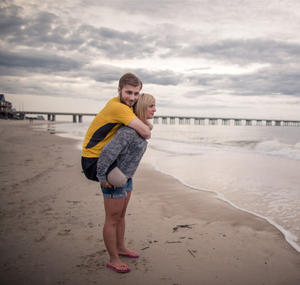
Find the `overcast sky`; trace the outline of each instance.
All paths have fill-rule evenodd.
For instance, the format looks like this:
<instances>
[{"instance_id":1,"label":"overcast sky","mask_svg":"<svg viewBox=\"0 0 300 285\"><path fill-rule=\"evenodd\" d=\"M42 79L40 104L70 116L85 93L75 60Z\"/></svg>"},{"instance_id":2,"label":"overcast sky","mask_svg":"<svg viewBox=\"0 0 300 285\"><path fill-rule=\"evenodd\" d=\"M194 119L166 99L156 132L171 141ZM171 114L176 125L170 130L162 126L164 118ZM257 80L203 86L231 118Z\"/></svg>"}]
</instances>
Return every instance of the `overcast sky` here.
<instances>
[{"instance_id":1,"label":"overcast sky","mask_svg":"<svg viewBox=\"0 0 300 285\"><path fill-rule=\"evenodd\" d=\"M17 109L55 111L98 112L107 100L117 94L117 83L120 76L127 71L136 73L144 83L143 91L153 94L157 99L158 114L183 115L300 119L300 1L296 0L197 0L135 0L131 1L119 0L22 0L2 0L0 6L0 93L4 93Z\"/></svg>"}]
</instances>

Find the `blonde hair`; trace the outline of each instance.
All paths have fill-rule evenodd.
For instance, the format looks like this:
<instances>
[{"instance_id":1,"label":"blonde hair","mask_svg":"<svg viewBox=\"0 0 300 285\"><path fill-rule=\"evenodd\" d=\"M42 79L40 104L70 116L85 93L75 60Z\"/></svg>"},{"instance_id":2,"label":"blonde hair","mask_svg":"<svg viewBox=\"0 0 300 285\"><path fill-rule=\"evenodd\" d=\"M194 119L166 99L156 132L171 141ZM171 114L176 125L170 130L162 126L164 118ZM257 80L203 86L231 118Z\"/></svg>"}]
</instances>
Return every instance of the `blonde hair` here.
<instances>
[{"instance_id":1,"label":"blonde hair","mask_svg":"<svg viewBox=\"0 0 300 285\"><path fill-rule=\"evenodd\" d=\"M155 99L152 95L145 93L143 93L139 95L139 98L137 102L134 107L134 111L138 118L139 118L142 120L146 120L146 112L149 105L154 104L155 104Z\"/></svg>"}]
</instances>

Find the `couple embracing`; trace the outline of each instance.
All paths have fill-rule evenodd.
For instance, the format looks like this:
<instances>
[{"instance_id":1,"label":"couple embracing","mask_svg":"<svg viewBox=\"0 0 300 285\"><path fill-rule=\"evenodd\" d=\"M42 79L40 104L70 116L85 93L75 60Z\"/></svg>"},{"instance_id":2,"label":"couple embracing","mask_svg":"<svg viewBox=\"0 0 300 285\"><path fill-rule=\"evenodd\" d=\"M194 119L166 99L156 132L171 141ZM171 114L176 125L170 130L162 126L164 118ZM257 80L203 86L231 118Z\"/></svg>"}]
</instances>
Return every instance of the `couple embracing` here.
<instances>
[{"instance_id":1,"label":"couple embracing","mask_svg":"<svg viewBox=\"0 0 300 285\"><path fill-rule=\"evenodd\" d=\"M103 237L110 259L106 266L115 271L121 273L126 273L130 271L129 267L121 261L120 257L139 258L138 253L133 250L128 249L125 245L125 216L127 207L131 196L132 187L132 178L145 151L147 146L147 140L151 135L152 125L148 120L153 118L156 109L155 100L152 95L144 93L140 94L143 85L141 80L135 75L131 73L126 73L119 79L118 96L109 100L105 106L97 115L92 122L86 134L83 144L81 164L84 174L89 179L100 182L100 186L103 194L105 213L105 222L103 228Z\"/></svg>"}]
</instances>

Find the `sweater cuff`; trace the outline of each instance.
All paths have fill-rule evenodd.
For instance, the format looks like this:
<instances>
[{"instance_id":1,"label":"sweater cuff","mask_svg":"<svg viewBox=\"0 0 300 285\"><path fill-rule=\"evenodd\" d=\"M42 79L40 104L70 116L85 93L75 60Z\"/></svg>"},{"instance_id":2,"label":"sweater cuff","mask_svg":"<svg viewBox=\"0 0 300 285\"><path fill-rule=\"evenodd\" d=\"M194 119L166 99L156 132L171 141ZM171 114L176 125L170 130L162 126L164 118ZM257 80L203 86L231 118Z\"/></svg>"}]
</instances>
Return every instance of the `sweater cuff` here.
<instances>
[{"instance_id":1,"label":"sweater cuff","mask_svg":"<svg viewBox=\"0 0 300 285\"><path fill-rule=\"evenodd\" d=\"M97 177L100 183L106 183L107 182L106 175L104 176L98 176L97 174Z\"/></svg>"}]
</instances>

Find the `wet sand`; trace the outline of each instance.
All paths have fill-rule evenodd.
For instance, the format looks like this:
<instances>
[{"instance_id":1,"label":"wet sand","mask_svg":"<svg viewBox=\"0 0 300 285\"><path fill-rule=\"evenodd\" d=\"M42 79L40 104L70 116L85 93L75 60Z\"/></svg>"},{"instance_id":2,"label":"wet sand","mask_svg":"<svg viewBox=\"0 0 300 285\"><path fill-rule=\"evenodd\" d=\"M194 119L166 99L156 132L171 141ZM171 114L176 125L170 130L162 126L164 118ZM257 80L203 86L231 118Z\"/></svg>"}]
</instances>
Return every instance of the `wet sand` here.
<instances>
[{"instance_id":1,"label":"wet sand","mask_svg":"<svg viewBox=\"0 0 300 285\"><path fill-rule=\"evenodd\" d=\"M184 186L169 176L154 171L149 164L142 163L135 176L134 183L134 191L128 209L126 239L129 247L141 253L138 260L124 259L133 270L127 274L118 274L104 267L108 259L102 237L102 229L104 218L103 199L98 184L87 180L80 171L80 150L76 149L77 141L60 137L41 131L32 131L28 121L10 121L0 120L0 182L0 284L7 284L172 284L300 284L300 255L285 240L281 232L264 220L234 208L219 199L212 193L198 192Z\"/></svg>"}]
</instances>

